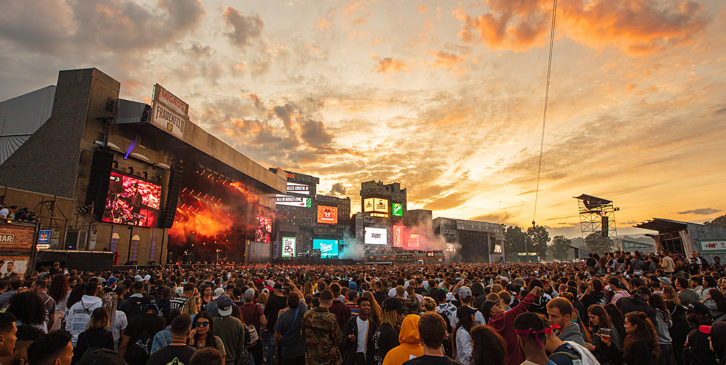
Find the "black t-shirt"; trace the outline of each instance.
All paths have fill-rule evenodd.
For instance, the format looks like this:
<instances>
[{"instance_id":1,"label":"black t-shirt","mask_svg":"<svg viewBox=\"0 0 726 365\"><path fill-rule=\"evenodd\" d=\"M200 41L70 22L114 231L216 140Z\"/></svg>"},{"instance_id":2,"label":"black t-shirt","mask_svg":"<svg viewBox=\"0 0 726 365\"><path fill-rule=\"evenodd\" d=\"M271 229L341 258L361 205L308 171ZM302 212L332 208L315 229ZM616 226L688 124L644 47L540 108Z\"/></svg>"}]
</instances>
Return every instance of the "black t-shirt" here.
<instances>
[{"instance_id":1,"label":"black t-shirt","mask_svg":"<svg viewBox=\"0 0 726 365\"><path fill-rule=\"evenodd\" d=\"M180 365L188 365L191 357L196 350L192 347L187 345L167 345L151 355L146 365L165 365L169 364Z\"/></svg>"},{"instance_id":2,"label":"black t-shirt","mask_svg":"<svg viewBox=\"0 0 726 365\"><path fill-rule=\"evenodd\" d=\"M266 317L267 321L266 329L271 332L275 331L274 330L279 311L287 307L286 297L282 296L272 295L269 299L265 307L264 313Z\"/></svg>"},{"instance_id":3,"label":"black t-shirt","mask_svg":"<svg viewBox=\"0 0 726 365\"><path fill-rule=\"evenodd\" d=\"M383 323L374 334L373 338L374 352L374 363L379 365L383 363L386 355L390 350L399 345L398 338L398 334L394 328L388 323Z\"/></svg>"},{"instance_id":4,"label":"black t-shirt","mask_svg":"<svg viewBox=\"0 0 726 365\"><path fill-rule=\"evenodd\" d=\"M457 363L448 358L444 356L437 356L423 355L425 356L418 357L414 359L409 360L403 363L403 365L457 365Z\"/></svg>"}]
</instances>

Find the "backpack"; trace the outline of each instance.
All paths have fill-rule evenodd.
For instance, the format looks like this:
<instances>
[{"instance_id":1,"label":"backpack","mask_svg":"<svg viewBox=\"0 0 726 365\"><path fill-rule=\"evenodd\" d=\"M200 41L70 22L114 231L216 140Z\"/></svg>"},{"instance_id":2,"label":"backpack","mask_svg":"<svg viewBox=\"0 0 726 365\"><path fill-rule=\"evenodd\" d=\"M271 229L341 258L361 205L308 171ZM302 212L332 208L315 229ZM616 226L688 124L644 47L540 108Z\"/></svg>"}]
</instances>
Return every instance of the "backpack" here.
<instances>
[{"instance_id":1,"label":"backpack","mask_svg":"<svg viewBox=\"0 0 726 365\"><path fill-rule=\"evenodd\" d=\"M250 325L245 325L246 330L249 341L247 346L248 348L253 347L254 347L259 339L259 336L257 332L256 327L252 324L248 324Z\"/></svg>"},{"instance_id":2,"label":"backpack","mask_svg":"<svg viewBox=\"0 0 726 365\"><path fill-rule=\"evenodd\" d=\"M130 364L145 364L149 357L153 339L146 329L134 342L130 344L125 354L124 359Z\"/></svg>"},{"instance_id":3,"label":"backpack","mask_svg":"<svg viewBox=\"0 0 726 365\"><path fill-rule=\"evenodd\" d=\"M571 358L574 365L600 365L599 361L595 357L591 352L584 347L575 342L571 341L564 341L568 344L577 352L577 355L562 351L553 353L550 357L557 355L565 355Z\"/></svg>"}]
</instances>

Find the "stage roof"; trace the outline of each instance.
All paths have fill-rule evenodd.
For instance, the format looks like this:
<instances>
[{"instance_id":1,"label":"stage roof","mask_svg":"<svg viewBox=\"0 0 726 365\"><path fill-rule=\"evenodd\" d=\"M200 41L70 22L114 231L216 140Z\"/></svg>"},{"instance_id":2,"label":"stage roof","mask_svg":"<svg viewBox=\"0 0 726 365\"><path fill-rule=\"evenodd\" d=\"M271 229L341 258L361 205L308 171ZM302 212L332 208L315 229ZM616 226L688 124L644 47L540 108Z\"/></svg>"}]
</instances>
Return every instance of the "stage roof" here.
<instances>
[{"instance_id":1,"label":"stage roof","mask_svg":"<svg viewBox=\"0 0 726 365\"><path fill-rule=\"evenodd\" d=\"M688 223L686 222L672 220L659 218L655 218L651 220L634 226L634 227L662 232L666 232L679 231L687 228Z\"/></svg>"}]
</instances>

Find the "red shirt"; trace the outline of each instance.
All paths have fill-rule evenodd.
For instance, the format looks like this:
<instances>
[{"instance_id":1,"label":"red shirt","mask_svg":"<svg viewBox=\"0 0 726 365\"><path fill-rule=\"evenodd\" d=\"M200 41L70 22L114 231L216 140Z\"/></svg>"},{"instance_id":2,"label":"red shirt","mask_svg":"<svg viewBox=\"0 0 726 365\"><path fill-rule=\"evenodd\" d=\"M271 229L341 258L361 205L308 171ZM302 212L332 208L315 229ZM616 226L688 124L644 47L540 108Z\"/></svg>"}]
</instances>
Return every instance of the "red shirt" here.
<instances>
[{"instance_id":1,"label":"red shirt","mask_svg":"<svg viewBox=\"0 0 726 365\"><path fill-rule=\"evenodd\" d=\"M260 305L256 303L247 303L240 308L241 313L244 323L248 325L253 323L259 335L260 332L260 325L261 327L260 319L263 314L263 311Z\"/></svg>"},{"instance_id":2,"label":"red shirt","mask_svg":"<svg viewBox=\"0 0 726 365\"><path fill-rule=\"evenodd\" d=\"M517 306L490 319L486 324L490 326L504 338L508 350L507 365L518 365L524 361L524 357L518 343L514 328L514 322L517 316L521 313L527 312L528 308L534 301L534 297L532 294L528 294Z\"/></svg>"}]
</instances>

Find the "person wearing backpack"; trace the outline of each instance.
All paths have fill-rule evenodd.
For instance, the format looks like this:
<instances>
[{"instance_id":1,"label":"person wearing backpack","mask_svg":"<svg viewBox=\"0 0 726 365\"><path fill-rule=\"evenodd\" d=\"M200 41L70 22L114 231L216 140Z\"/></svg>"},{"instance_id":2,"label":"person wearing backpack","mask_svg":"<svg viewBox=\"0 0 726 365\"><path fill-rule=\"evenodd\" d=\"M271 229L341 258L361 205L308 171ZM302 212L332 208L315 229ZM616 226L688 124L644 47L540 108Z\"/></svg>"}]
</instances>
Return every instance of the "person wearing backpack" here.
<instances>
[{"instance_id":1,"label":"person wearing backpack","mask_svg":"<svg viewBox=\"0 0 726 365\"><path fill-rule=\"evenodd\" d=\"M105 328L109 325L109 315L107 310L103 307L99 307L94 310L91 315L87 330L79 334L76 347L74 348L73 363L74 364L83 356L86 351L90 351L101 348L106 348L114 351L114 345L113 334Z\"/></svg>"},{"instance_id":2,"label":"person wearing backpack","mask_svg":"<svg viewBox=\"0 0 726 365\"><path fill-rule=\"evenodd\" d=\"M254 301L255 290L251 288L245 291L244 296L244 305L240 307L240 310L243 323L247 326L248 332L252 335L249 344L249 351L256 365L263 365L262 343L259 339L262 327L267 325L267 320L265 315L264 315L262 307ZM256 333L254 334L250 333L253 327ZM252 341L254 335L258 336L256 340Z\"/></svg>"},{"instance_id":3,"label":"person wearing backpack","mask_svg":"<svg viewBox=\"0 0 726 365\"><path fill-rule=\"evenodd\" d=\"M278 342L278 345L281 349L281 355L280 364L293 365L305 365L305 355L306 345L304 340L301 335L302 321L304 315L307 311L307 306L304 300L300 297L298 293L292 292L287 299L288 309L279 315L276 323L275 332L275 338Z\"/></svg>"},{"instance_id":4,"label":"person wearing backpack","mask_svg":"<svg viewBox=\"0 0 726 365\"><path fill-rule=\"evenodd\" d=\"M149 357L154 337L156 333L164 329L165 325L164 319L158 315L158 309L154 301L146 303L141 303L143 309L141 314L134 317L130 320L126 329L122 335L119 347L119 352L130 365L141 364L145 364Z\"/></svg>"}]
</instances>

